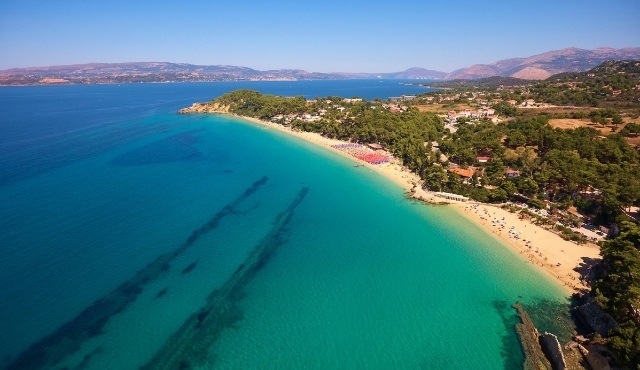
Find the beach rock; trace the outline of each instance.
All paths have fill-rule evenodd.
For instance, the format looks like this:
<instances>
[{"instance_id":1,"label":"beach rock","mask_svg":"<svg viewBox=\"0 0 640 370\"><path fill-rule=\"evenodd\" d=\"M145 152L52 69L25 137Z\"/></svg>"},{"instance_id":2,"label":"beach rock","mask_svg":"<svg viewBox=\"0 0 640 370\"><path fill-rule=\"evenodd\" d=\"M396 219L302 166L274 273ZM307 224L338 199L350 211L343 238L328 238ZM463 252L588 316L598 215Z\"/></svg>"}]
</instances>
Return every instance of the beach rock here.
<instances>
[{"instance_id":1,"label":"beach rock","mask_svg":"<svg viewBox=\"0 0 640 370\"><path fill-rule=\"evenodd\" d=\"M579 344L580 343L578 343L574 341L571 341L567 343L564 348L565 348L565 350L577 349Z\"/></svg>"},{"instance_id":2,"label":"beach rock","mask_svg":"<svg viewBox=\"0 0 640 370\"><path fill-rule=\"evenodd\" d=\"M573 337L573 341L578 342L576 343L582 344L586 343L590 340L581 335L577 335Z\"/></svg>"},{"instance_id":3,"label":"beach rock","mask_svg":"<svg viewBox=\"0 0 640 370\"><path fill-rule=\"evenodd\" d=\"M543 352L551 364L554 370L566 370L567 367L562 349L557 337L551 333L546 332L539 336L539 341Z\"/></svg>"}]
</instances>

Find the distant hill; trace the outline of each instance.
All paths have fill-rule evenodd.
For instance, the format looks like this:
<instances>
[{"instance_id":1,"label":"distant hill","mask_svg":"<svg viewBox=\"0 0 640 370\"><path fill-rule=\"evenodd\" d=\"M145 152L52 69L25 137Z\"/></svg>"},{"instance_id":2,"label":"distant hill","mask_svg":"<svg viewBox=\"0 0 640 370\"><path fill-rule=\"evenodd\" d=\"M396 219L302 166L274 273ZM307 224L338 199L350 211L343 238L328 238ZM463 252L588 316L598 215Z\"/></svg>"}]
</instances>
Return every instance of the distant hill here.
<instances>
[{"instance_id":1,"label":"distant hill","mask_svg":"<svg viewBox=\"0 0 640 370\"><path fill-rule=\"evenodd\" d=\"M447 75L445 79L476 79L494 76L512 77L533 80L542 80L559 73L566 72L580 72L588 70L610 60L640 60L640 47L619 49L607 48L599 48L592 50L569 48L544 53L525 58L506 59L489 64L478 64L451 72Z\"/></svg>"},{"instance_id":2,"label":"distant hill","mask_svg":"<svg viewBox=\"0 0 640 370\"><path fill-rule=\"evenodd\" d=\"M610 107L618 109L638 109L640 100L640 60L629 60L625 61L607 61L594 68L584 72L566 72L554 75L543 81L537 81L528 89L532 99L542 101L556 105L560 105L604 107Z\"/></svg>"},{"instance_id":3,"label":"distant hill","mask_svg":"<svg viewBox=\"0 0 640 370\"><path fill-rule=\"evenodd\" d=\"M197 65L182 63L153 62L117 63L96 63L41 67L17 68L0 71L0 85L76 84L146 82L183 82L257 80L294 80L381 78L386 79L423 79L438 80L477 79L495 76L510 77L529 80L541 80L558 73L586 71L608 60L640 60L640 48L626 48L622 49L602 48L591 50L568 48L563 50L553 51L525 58L508 59L489 64L480 64L448 73L416 67L399 72L385 73L350 73L342 72L328 73L312 72L296 69L285 69L261 71L247 67L224 65Z\"/></svg>"},{"instance_id":4,"label":"distant hill","mask_svg":"<svg viewBox=\"0 0 640 370\"><path fill-rule=\"evenodd\" d=\"M405 71L390 73L329 73L309 72L297 69L285 69L261 71L246 67L223 65L196 65L181 63L155 62L134 62L130 63L100 63L8 69L0 72L0 85L58 84L122 83L133 82L163 82L218 81L259 80L293 80L378 78L393 79L443 79L447 73L417 68L411 68Z\"/></svg>"},{"instance_id":5,"label":"distant hill","mask_svg":"<svg viewBox=\"0 0 640 370\"><path fill-rule=\"evenodd\" d=\"M427 85L433 87L455 89L492 89L501 86L519 86L530 85L534 81L512 77L494 76L477 79L460 79L432 82L424 85Z\"/></svg>"},{"instance_id":6,"label":"distant hill","mask_svg":"<svg viewBox=\"0 0 640 370\"><path fill-rule=\"evenodd\" d=\"M130 63L97 63L42 67L19 68L0 71L0 84L40 84L63 83L114 83L137 82L175 82L200 81L270 80L325 79L338 79L343 78L341 74L312 73L301 70L288 69L261 71L246 67L225 65L197 65L182 63L154 62L134 62Z\"/></svg>"},{"instance_id":7,"label":"distant hill","mask_svg":"<svg viewBox=\"0 0 640 370\"><path fill-rule=\"evenodd\" d=\"M443 79L446 77L446 73L427 69L414 67L401 72L389 73L385 73L379 74L384 78L407 79Z\"/></svg>"}]
</instances>

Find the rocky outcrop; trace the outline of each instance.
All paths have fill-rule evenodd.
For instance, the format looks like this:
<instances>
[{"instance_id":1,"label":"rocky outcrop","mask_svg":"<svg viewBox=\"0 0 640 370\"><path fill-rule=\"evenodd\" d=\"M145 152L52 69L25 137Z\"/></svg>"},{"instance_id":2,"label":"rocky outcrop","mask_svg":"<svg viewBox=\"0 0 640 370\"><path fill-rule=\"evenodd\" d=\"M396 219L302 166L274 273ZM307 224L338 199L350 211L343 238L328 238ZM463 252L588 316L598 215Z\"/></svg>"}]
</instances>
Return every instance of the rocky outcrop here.
<instances>
[{"instance_id":1,"label":"rocky outcrop","mask_svg":"<svg viewBox=\"0 0 640 370\"><path fill-rule=\"evenodd\" d=\"M178 111L178 114L207 113L228 113L230 107L222 105L218 103L194 103L191 107L183 108Z\"/></svg>"},{"instance_id":2,"label":"rocky outcrop","mask_svg":"<svg viewBox=\"0 0 640 370\"><path fill-rule=\"evenodd\" d=\"M512 306L516 309L521 322L515 325L516 331L525 357L523 365L523 370L545 370L551 368L551 364L545 353L542 350L538 332L533 322L526 312L521 304L518 302Z\"/></svg>"},{"instance_id":3,"label":"rocky outcrop","mask_svg":"<svg viewBox=\"0 0 640 370\"><path fill-rule=\"evenodd\" d=\"M574 308L575 315L583 326L591 333L597 333L602 336L607 336L610 331L618 326L618 323L609 315L602 311L589 295L583 296L583 304Z\"/></svg>"},{"instance_id":4,"label":"rocky outcrop","mask_svg":"<svg viewBox=\"0 0 640 370\"><path fill-rule=\"evenodd\" d=\"M591 351L587 350L584 346L578 345L579 350L586 360L592 370L611 370L611 367L608 362L607 359L600 355L599 355L597 351Z\"/></svg>"},{"instance_id":5,"label":"rocky outcrop","mask_svg":"<svg viewBox=\"0 0 640 370\"><path fill-rule=\"evenodd\" d=\"M557 336L551 333L546 332L539 336L539 342L541 346L543 352L554 370L566 370L567 366L565 360L561 346L558 340Z\"/></svg>"}]
</instances>

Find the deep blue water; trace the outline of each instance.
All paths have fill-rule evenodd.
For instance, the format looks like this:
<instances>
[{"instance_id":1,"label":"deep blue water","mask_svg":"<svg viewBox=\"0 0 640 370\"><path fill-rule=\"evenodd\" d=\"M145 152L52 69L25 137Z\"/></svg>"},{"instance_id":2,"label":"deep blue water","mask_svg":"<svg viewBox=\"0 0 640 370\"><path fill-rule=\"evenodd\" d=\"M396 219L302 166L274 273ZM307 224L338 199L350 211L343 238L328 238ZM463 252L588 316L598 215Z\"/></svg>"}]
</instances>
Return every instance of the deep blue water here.
<instances>
[{"instance_id":1,"label":"deep blue water","mask_svg":"<svg viewBox=\"0 0 640 370\"><path fill-rule=\"evenodd\" d=\"M396 80L345 80L341 81L234 82L165 84L96 85L47 86L29 87L10 87L0 88L0 109L3 113L0 130L0 184L22 179L71 162L75 160L99 154L123 143L133 141L153 133L170 130L175 123L161 114L170 114L196 101L205 101L237 89L253 89L268 94L314 98L320 96L362 97L369 100L405 94L415 94L428 91L425 87L405 85L412 81ZM129 122L146 118L152 120L144 125L131 125L125 129L111 130L114 125L124 128Z\"/></svg>"},{"instance_id":2,"label":"deep blue water","mask_svg":"<svg viewBox=\"0 0 640 370\"><path fill-rule=\"evenodd\" d=\"M346 158L250 122L224 116L176 115L176 110L241 87L279 95L328 96L375 98L418 93L420 88L395 81L333 81L107 85L0 88L0 205L0 368L21 362L26 354L34 368L134 369L149 362L161 348L182 348L172 352L196 368L389 368L494 369L517 368L522 358L512 327L515 319L509 305L518 299L534 307L544 301L556 306L566 303L561 291L488 234L448 208L428 207L405 199L400 188ZM30 345L60 354L54 363L38 363L43 351L25 352ZM196 334L179 329L191 319L202 323ZM251 260L252 251L263 249L273 251L256 262ZM120 305L100 322L92 315ZM238 277L244 265L256 267Z\"/></svg>"}]
</instances>

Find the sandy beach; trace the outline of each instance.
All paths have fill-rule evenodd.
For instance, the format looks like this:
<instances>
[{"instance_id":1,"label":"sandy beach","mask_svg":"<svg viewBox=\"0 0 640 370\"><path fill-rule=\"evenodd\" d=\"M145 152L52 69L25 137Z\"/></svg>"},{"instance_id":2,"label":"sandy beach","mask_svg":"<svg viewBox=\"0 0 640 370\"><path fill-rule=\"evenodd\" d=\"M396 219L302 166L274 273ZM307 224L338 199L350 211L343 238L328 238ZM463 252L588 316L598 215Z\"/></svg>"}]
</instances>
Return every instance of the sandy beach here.
<instances>
[{"instance_id":1,"label":"sandy beach","mask_svg":"<svg viewBox=\"0 0 640 370\"><path fill-rule=\"evenodd\" d=\"M233 115L232 116L259 124L271 129L281 131L330 150L352 160L354 164L364 166L371 170L379 173L396 183L408 192L412 192L416 185L421 183L420 177L411 172L400 164L395 159L386 164L374 165L358 159L342 151L331 146L333 145L346 143L343 141L327 138L317 133L307 132L293 130L288 127L278 124L253 118Z\"/></svg>"},{"instance_id":2,"label":"sandy beach","mask_svg":"<svg viewBox=\"0 0 640 370\"><path fill-rule=\"evenodd\" d=\"M588 273L590 267L595 259L599 259L599 247L594 244L577 244L563 239L556 234L532 223L526 219L522 219L517 215L497 206L472 202L466 203L456 203L452 205L461 213L490 231L507 245L520 254L529 263L534 265L559 282L566 291L571 293L588 289L588 279L582 280L583 274Z\"/></svg>"},{"instance_id":3,"label":"sandy beach","mask_svg":"<svg viewBox=\"0 0 640 370\"><path fill-rule=\"evenodd\" d=\"M377 172L393 181L415 197L430 203L450 203L461 215L481 226L493 234L525 260L552 278L569 294L589 288L587 280L582 280L582 274L587 273L594 259L600 259L599 248L596 244L580 245L563 239L554 233L532 223L525 219L520 219L517 214L509 212L494 205L472 202L461 202L447 201L417 187L421 182L419 177L394 160L386 164L376 165L369 164L333 147L344 142L327 138L315 133L296 131L282 125L247 117L233 116L258 124L268 129L278 130L323 147L352 159L354 164L358 164Z\"/></svg>"}]
</instances>

